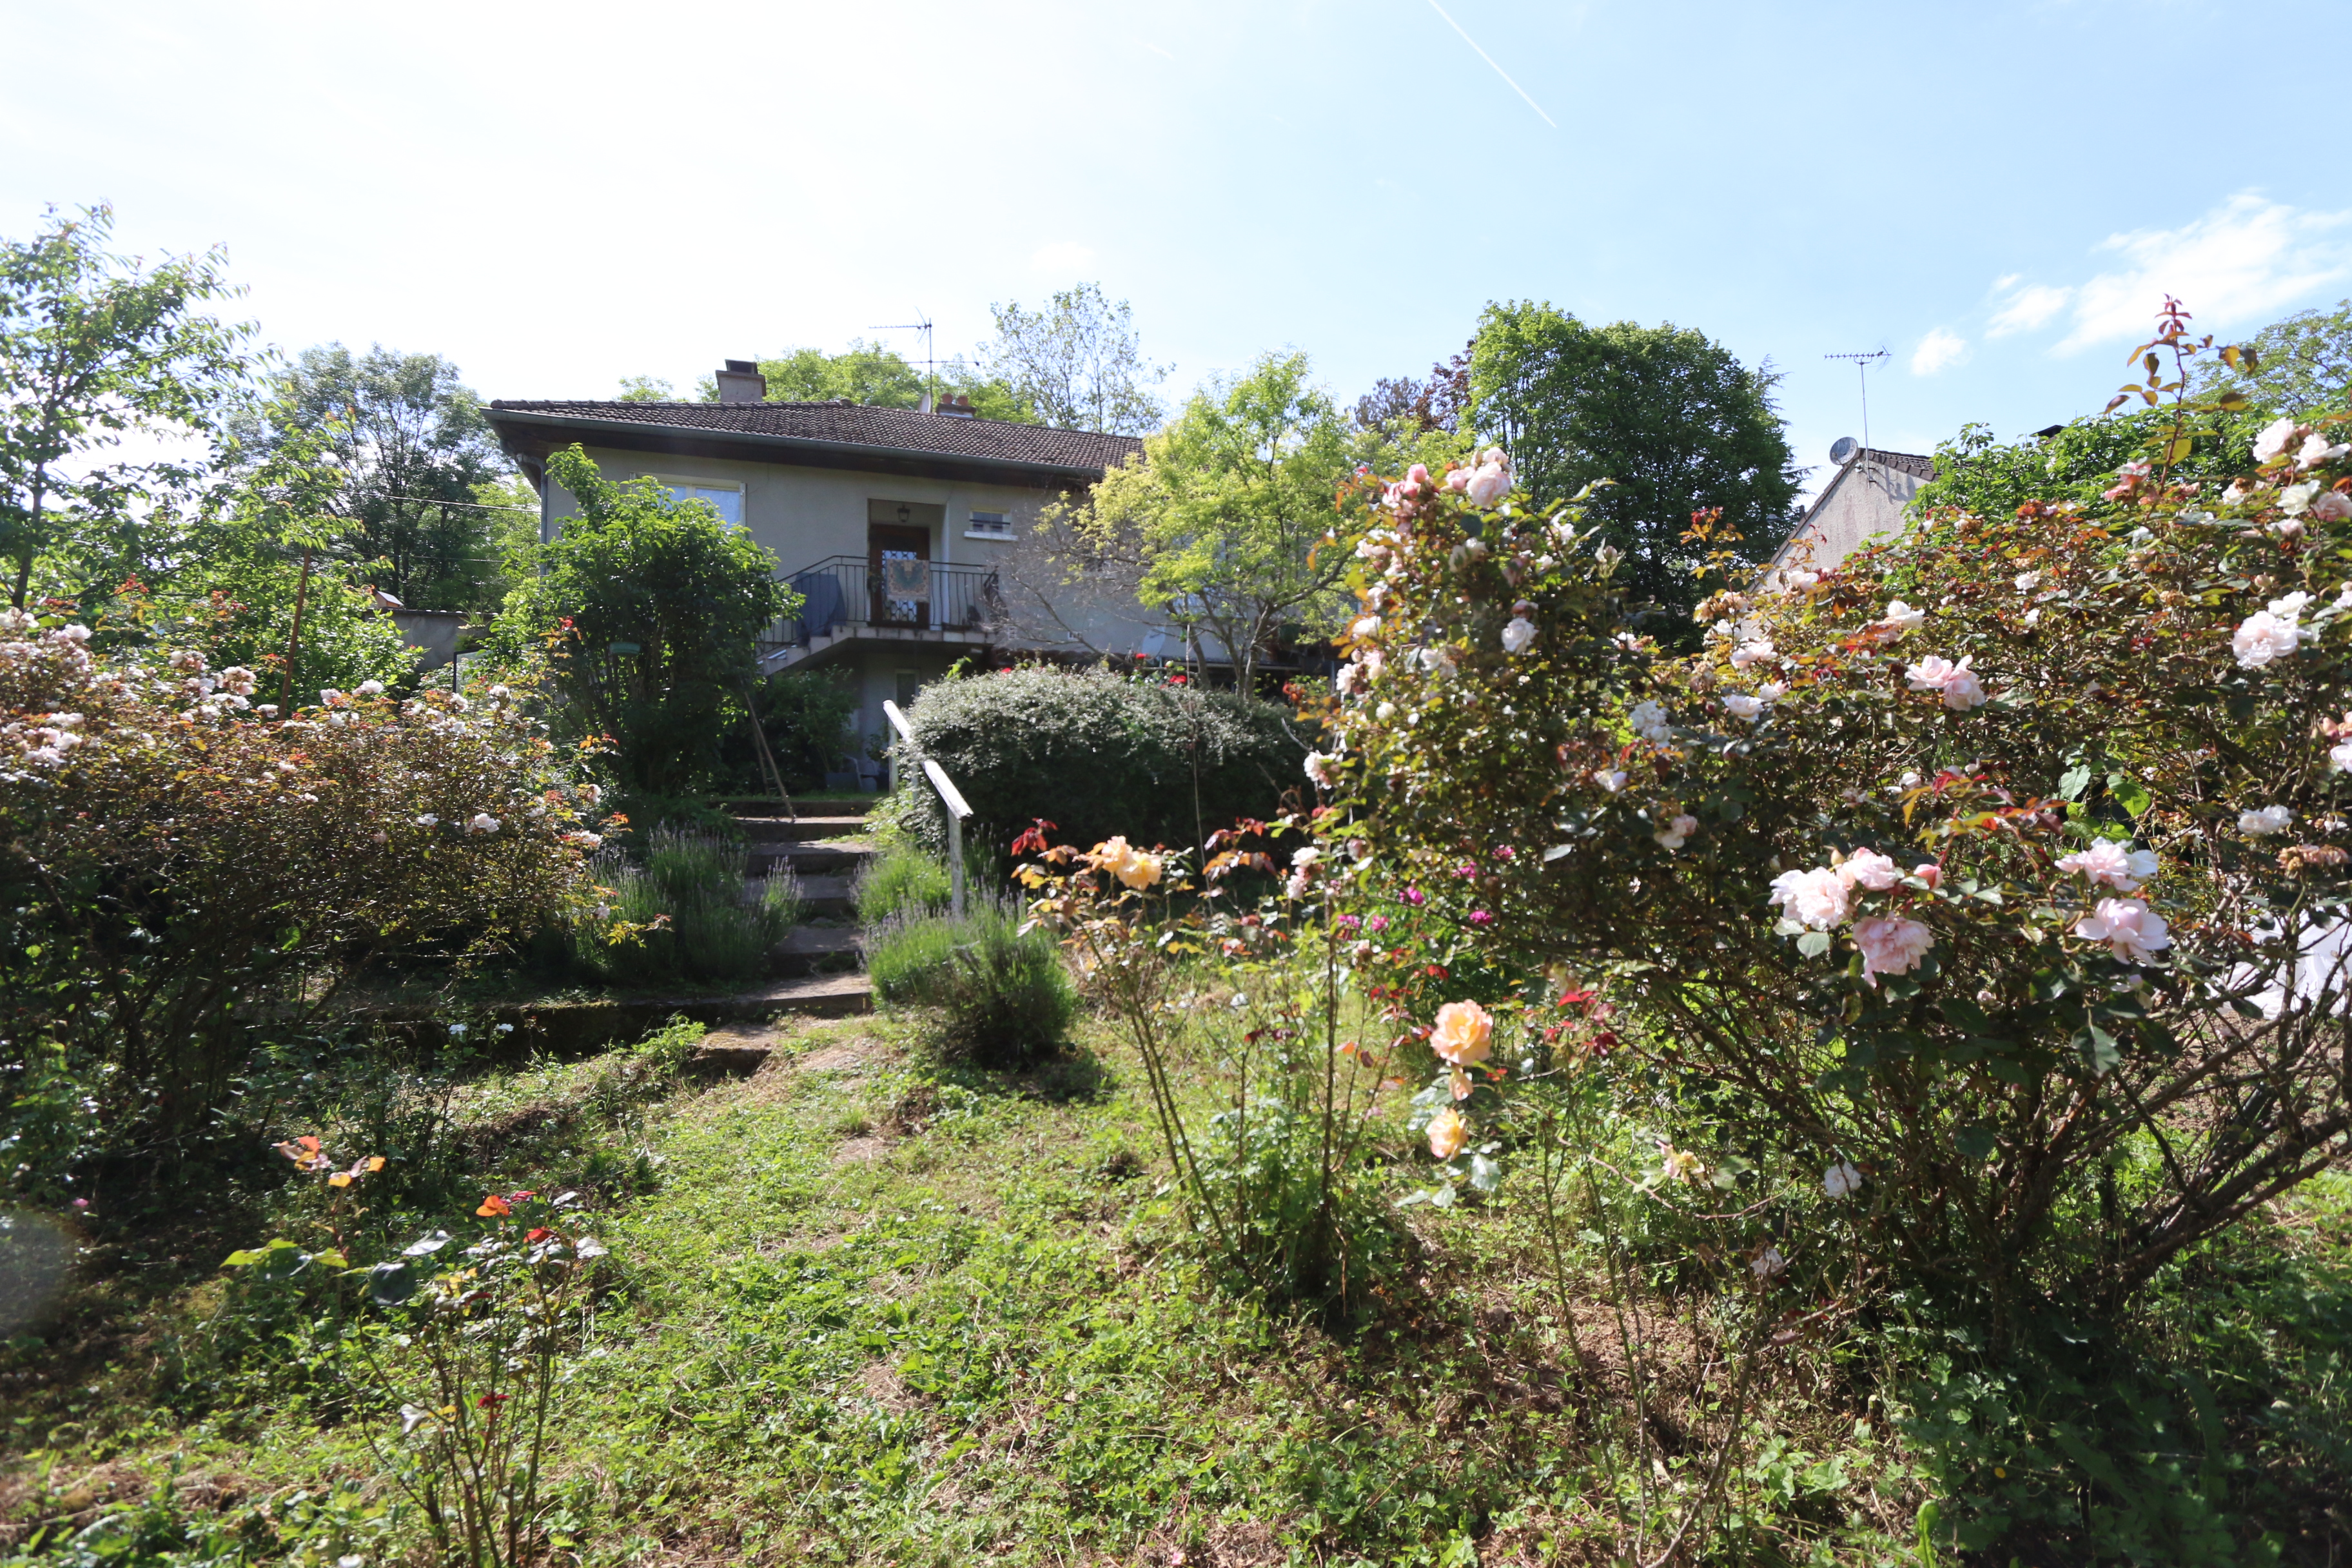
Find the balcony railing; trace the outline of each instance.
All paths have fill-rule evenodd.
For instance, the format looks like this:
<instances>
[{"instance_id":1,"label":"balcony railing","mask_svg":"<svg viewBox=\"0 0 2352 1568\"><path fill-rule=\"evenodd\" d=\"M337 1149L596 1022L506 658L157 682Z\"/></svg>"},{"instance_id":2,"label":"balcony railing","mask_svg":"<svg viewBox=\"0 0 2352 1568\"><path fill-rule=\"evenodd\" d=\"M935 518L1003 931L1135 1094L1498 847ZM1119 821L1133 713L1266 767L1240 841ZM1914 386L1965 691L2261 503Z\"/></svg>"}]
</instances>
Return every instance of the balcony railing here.
<instances>
[{"instance_id":1,"label":"balcony railing","mask_svg":"<svg viewBox=\"0 0 2352 1568\"><path fill-rule=\"evenodd\" d=\"M773 623L761 640L764 650L805 647L814 638L848 630L877 628L982 634L1001 616L1002 605L997 571L986 566L912 561L885 563L878 575L866 557L841 554L793 573L787 582L804 600L800 615Z\"/></svg>"}]
</instances>

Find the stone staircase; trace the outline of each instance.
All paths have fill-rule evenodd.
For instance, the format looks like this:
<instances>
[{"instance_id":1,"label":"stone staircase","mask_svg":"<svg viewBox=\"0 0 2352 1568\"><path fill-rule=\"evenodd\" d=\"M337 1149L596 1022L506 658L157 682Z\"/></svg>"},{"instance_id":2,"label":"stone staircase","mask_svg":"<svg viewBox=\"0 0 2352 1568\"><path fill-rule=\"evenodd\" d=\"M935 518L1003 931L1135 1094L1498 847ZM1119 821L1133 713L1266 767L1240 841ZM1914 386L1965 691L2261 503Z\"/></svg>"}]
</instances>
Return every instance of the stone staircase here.
<instances>
[{"instance_id":1,"label":"stone staircase","mask_svg":"<svg viewBox=\"0 0 2352 1568\"><path fill-rule=\"evenodd\" d=\"M763 878L772 867L784 866L794 871L808 910L807 918L772 952L772 973L782 977L840 974L860 969L858 932L850 903L851 886L860 868L876 855L873 846L864 838L865 806L829 803L810 807L795 818L786 816L778 802L745 800L726 803L743 828L751 846L747 870L753 879Z\"/></svg>"}]
</instances>

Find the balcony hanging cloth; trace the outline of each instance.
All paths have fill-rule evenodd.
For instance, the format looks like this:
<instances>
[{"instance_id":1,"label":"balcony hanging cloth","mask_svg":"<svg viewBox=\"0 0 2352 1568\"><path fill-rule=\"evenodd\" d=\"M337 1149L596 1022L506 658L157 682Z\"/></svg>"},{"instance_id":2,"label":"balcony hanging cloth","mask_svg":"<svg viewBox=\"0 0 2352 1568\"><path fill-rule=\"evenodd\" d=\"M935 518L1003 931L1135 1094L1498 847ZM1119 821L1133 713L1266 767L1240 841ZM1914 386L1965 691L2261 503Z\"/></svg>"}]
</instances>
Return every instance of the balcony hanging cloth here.
<instances>
[{"instance_id":1,"label":"balcony hanging cloth","mask_svg":"<svg viewBox=\"0 0 2352 1568\"><path fill-rule=\"evenodd\" d=\"M893 601L927 601L930 598L929 563L908 552L886 551L882 554L885 580L885 597Z\"/></svg>"}]
</instances>

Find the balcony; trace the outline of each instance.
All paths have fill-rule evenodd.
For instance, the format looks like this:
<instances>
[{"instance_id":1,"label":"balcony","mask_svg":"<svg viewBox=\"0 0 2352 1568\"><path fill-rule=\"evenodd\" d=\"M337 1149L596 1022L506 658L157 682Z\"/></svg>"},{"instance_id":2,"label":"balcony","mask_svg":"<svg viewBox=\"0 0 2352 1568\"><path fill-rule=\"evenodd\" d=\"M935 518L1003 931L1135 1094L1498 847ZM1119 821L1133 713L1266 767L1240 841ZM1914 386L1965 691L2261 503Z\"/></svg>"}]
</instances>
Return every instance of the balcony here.
<instances>
[{"instance_id":1,"label":"balcony","mask_svg":"<svg viewBox=\"0 0 2352 1568\"><path fill-rule=\"evenodd\" d=\"M772 672L796 666L854 642L897 642L962 647L986 645L1003 609L997 571L988 566L909 561L887 563L878 579L866 557L838 554L791 574L787 583L805 600L798 616L775 621L760 638L761 668Z\"/></svg>"}]
</instances>

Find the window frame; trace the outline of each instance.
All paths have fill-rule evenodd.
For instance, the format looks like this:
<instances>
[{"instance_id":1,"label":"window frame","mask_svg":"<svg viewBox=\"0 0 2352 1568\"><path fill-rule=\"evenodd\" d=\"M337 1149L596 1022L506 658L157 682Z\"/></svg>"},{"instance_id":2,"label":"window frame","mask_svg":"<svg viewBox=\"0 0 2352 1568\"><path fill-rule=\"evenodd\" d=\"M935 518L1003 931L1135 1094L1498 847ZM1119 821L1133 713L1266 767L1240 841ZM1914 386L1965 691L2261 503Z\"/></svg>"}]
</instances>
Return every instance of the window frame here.
<instances>
[{"instance_id":1,"label":"window frame","mask_svg":"<svg viewBox=\"0 0 2352 1568\"><path fill-rule=\"evenodd\" d=\"M985 511L967 508L967 527L962 535L968 539L989 540L1009 542L1014 538L1013 519L1010 511Z\"/></svg>"},{"instance_id":2,"label":"window frame","mask_svg":"<svg viewBox=\"0 0 2352 1568\"><path fill-rule=\"evenodd\" d=\"M698 490L732 492L737 498L738 519L730 521L722 515L720 521L724 526L740 529L748 527L748 489L742 481L710 480L681 475L649 472L644 475L673 491L673 499L706 499L699 497L677 497L675 492L681 488Z\"/></svg>"}]
</instances>

